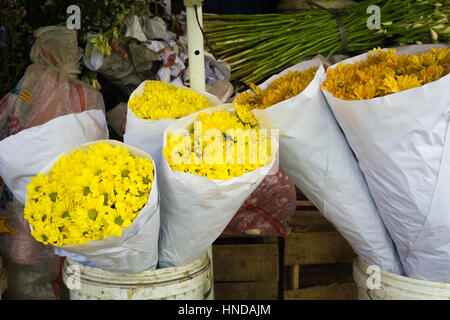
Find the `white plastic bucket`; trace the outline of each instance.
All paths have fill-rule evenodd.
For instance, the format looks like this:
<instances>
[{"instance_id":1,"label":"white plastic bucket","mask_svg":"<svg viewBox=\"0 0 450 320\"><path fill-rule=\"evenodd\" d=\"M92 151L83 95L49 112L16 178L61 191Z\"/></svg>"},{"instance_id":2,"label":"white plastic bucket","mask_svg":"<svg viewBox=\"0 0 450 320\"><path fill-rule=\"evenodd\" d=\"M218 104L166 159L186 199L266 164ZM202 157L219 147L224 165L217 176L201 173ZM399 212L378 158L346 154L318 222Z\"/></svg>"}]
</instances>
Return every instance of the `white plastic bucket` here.
<instances>
[{"instance_id":1,"label":"white plastic bucket","mask_svg":"<svg viewBox=\"0 0 450 320\"><path fill-rule=\"evenodd\" d=\"M3 266L3 262L1 256L0 258L0 300L2 299L2 295L5 290L6 290L7 286L7 277L5 268Z\"/></svg>"},{"instance_id":2,"label":"white plastic bucket","mask_svg":"<svg viewBox=\"0 0 450 320\"><path fill-rule=\"evenodd\" d=\"M361 300L446 300L450 299L450 283L432 282L410 278L383 271L368 265L360 258L356 258L353 263L353 277L357 285L358 291L358 299Z\"/></svg>"},{"instance_id":3,"label":"white plastic bucket","mask_svg":"<svg viewBox=\"0 0 450 320\"><path fill-rule=\"evenodd\" d=\"M211 263L208 254L204 253L200 258L193 262L182 266L144 271L134 274L119 274L84 265L67 258L64 264L63 271L63 280L70 291L70 300L160 300L164 299L173 300L205 300L212 289L212 280Z\"/></svg>"}]
</instances>

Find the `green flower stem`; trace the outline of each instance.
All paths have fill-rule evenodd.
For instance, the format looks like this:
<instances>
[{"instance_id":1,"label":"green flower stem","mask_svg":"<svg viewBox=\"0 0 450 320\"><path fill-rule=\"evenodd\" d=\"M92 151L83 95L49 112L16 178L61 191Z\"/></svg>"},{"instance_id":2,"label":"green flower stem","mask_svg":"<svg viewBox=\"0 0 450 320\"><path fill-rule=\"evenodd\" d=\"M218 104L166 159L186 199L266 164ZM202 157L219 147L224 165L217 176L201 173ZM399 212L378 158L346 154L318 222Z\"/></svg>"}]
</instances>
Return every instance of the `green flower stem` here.
<instances>
[{"instance_id":1,"label":"green flower stem","mask_svg":"<svg viewBox=\"0 0 450 320\"><path fill-rule=\"evenodd\" d=\"M335 16L324 10L315 9L302 12L289 14L249 15L218 15L204 14L204 20L205 30L210 41L219 57L228 62L232 68L232 78L246 82L260 82L284 68L320 53L329 56L342 50L342 44ZM434 30L442 42L449 42L449 32L445 27L448 23L449 6L436 7L438 0L419 1L411 0L370 0L362 3L353 4L342 10L351 13L342 18L346 29L348 44L348 51L356 53L394 42L400 44L412 44L420 41L424 43L432 42L430 28L437 26L445 26ZM367 7L372 4L380 6L382 21L381 29L386 33L368 29L366 23L368 16L366 12ZM417 23L424 24L417 28Z\"/></svg>"}]
</instances>

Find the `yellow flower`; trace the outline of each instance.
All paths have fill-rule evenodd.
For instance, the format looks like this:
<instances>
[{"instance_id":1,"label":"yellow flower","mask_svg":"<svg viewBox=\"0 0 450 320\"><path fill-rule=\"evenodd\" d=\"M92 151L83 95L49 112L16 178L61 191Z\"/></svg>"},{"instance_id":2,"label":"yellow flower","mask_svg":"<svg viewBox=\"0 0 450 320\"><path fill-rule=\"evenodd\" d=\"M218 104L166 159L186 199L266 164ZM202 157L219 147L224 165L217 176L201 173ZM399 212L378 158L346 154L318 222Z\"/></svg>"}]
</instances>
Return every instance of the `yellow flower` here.
<instances>
[{"instance_id":1,"label":"yellow flower","mask_svg":"<svg viewBox=\"0 0 450 320\"><path fill-rule=\"evenodd\" d=\"M71 217L71 213L73 210L73 203L68 199L64 198L56 202L53 211L54 211L52 215L53 217L58 218L58 217L63 220Z\"/></svg>"},{"instance_id":2,"label":"yellow flower","mask_svg":"<svg viewBox=\"0 0 450 320\"><path fill-rule=\"evenodd\" d=\"M112 235L120 237L124 227L130 226L147 202L152 186L154 175L153 163L148 159L133 157L128 150L119 146L112 147L104 143L99 143L89 147L88 152L80 151L74 152L68 156L62 156L54 165L48 175L39 174L31 179L30 183L27 187L27 201L24 212L24 216L29 222L33 229L32 235L40 242L56 246L67 245L80 245L93 240L103 239Z\"/></svg>"},{"instance_id":3,"label":"yellow flower","mask_svg":"<svg viewBox=\"0 0 450 320\"><path fill-rule=\"evenodd\" d=\"M427 83L432 82L438 80L449 72L448 69L449 68L445 69L443 65L437 64L433 64L429 66L420 70L418 76L420 80L424 83Z\"/></svg>"},{"instance_id":4,"label":"yellow flower","mask_svg":"<svg viewBox=\"0 0 450 320\"><path fill-rule=\"evenodd\" d=\"M235 109L238 116L243 123L247 123L253 126L257 125L258 121L251 111L255 108L251 106L246 104L241 104L235 101L234 104Z\"/></svg>"},{"instance_id":5,"label":"yellow flower","mask_svg":"<svg viewBox=\"0 0 450 320\"><path fill-rule=\"evenodd\" d=\"M374 98L376 94L376 88L373 82L374 81L369 81L364 84L361 84L353 89L353 93L354 95L357 100L368 99Z\"/></svg>"},{"instance_id":6,"label":"yellow flower","mask_svg":"<svg viewBox=\"0 0 450 320\"><path fill-rule=\"evenodd\" d=\"M32 179L30 183L26 186L28 198L31 199L35 199L43 195L44 189L43 187L48 183L48 177L44 176L40 173L38 173L38 175Z\"/></svg>"},{"instance_id":7,"label":"yellow flower","mask_svg":"<svg viewBox=\"0 0 450 320\"><path fill-rule=\"evenodd\" d=\"M450 64L450 50L447 48L431 48L432 51L436 58L436 61L437 63L445 66Z\"/></svg>"},{"instance_id":8,"label":"yellow flower","mask_svg":"<svg viewBox=\"0 0 450 320\"><path fill-rule=\"evenodd\" d=\"M212 107L207 98L196 92L185 88L179 88L165 82L155 81L148 81L144 87L142 94L136 94L129 102L129 106L135 115L143 119L151 120L168 119L175 119L180 118L204 109Z\"/></svg>"},{"instance_id":9,"label":"yellow flower","mask_svg":"<svg viewBox=\"0 0 450 320\"><path fill-rule=\"evenodd\" d=\"M432 52L428 52L418 55L410 55L409 58L411 67L417 70L418 69L425 68L435 63L436 61L435 56Z\"/></svg>"},{"instance_id":10,"label":"yellow flower","mask_svg":"<svg viewBox=\"0 0 450 320\"><path fill-rule=\"evenodd\" d=\"M390 76L386 76L383 81L383 85L382 88L387 92L394 93L413 88L418 87L421 85L421 81L417 79L417 77L413 75L405 75L403 76L396 76L394 77Z\"/></svg>"}]
</instances>

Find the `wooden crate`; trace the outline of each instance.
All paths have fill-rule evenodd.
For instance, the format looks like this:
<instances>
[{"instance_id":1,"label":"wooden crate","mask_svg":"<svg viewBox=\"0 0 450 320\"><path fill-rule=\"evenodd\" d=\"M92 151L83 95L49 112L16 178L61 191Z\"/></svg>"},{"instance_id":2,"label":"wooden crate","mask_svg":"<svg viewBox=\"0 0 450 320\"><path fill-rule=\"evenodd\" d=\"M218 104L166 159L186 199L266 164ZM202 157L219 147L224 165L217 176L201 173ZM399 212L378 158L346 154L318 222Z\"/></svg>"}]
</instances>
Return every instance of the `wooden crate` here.
<instances>
[{"instance_id":1,"label":"wooden crate","mask_svg":"<svg viewBox=\"0 0 450 320\"><path fill-rule=\"evenodd\" d=\"M279 240L275 237L244 237L227 234L223 234L213 245L214 294L216 300L274 300L279 299L280 262L279 247Z\"/></svg>"},{"instance_id":2,"label":"wooden crate","mask_svg":"<svg viewBox=\"0 0 450 320\"><path fill-rule=\"evenodd\" d=\"M273 300L277 299L298 300L309 300L324 299L328 300L345 299L356 299L356 287L352 277L352 264L355 254L348 243L301 192L297 189L297 210L295 215L289 220L291 232L287 238L247 236L240 236L224 233L213 244L214 291L216 300Z\"/></svg>"},{"instance_id":3,"label":"wooden crate","mask_svg":"<svg viewBox=\"0 0 450 320\"><path fill-rule=\"evenodd\" d=\"M285 291L284 296L284 300L357 300L357 291L355 283L347 283L339 284L335 284L311 287L303 289L295 290L291 290Z\"/></svg>"},{"instance_id":4,"label":"wooden crate","mask_svg":"<svg viewBox=\"0 0 450 320\"><path fill-rule=\"evenodd\" d=\"M290 221L290 225L292 232L282 243L282 283L284 299L300 300L304 299L309 300L323 299L327 300L346 299L356 299L356 287L352 277L352 261L356 256L351 247L331 223L327 221L308 199L297 189L297 211Z\"/></svg>"}]
</instances>

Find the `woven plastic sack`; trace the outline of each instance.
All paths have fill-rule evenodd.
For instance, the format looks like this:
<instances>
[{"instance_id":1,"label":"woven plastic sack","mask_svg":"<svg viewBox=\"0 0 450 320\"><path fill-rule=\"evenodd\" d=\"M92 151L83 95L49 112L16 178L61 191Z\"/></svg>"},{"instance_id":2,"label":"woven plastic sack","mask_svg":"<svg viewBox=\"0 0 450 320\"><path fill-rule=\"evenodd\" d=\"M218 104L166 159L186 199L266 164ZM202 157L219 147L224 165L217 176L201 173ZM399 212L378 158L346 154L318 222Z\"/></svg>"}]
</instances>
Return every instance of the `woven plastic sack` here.
<instances>
[{"instance_id":1,"label":"woven plastic sack","mask_svg":"<svg viewBox=\"0 0 450 320\"><path fill-rule=\"evenodd\" d=\"M27 68L24 75L12 90L0 100L0 139L17 133L24 129L43 124L56 117L68 114L94 109L100 109L104 111L104 101L100 92L94 88L76 79L80 71L78 63L82 53L77 44L77 35L75 30L69 30L64 27L46 27L37 30L34 35L36 39L31 51L31 59L34 63Z\"/></svg>"},{"instance_id":2,"label":"woven plastic sack","mask_svg":"<svg viewBox=\"0 0 450 320\"><path fill-rule=\"evenodd\" d=\"M57 281L61 268L61 259L54 252L52 247L43 245L35 240L30 233L28 223L23 217L24 206L5 188L0 187L3 191L0 202L0 217L5 219L8 226L13 230L14 234L4 234L0 235L0 251L3 258L9 284L2 298L10 300L53 300L57 298L57 292L55 292L55 286L61 285Z\"/></svg>"},{"instance_id":3,"label":"woven plastic sack","mask_svg":"<svg viewBox=\"0 0 450 320\"><path fill-rule=\"evenodd\" d=\"M44 164L42 157L54 157L66 148L95 139L106 139L108 135L104 113L104 102L101 93L93 87L77 80L81 51L78 47L76 31L71 31L64 27L45 27L36 31L34 35L36 39L30 54L33 64L28 67L23 77L11 91L0 100L0 176L6 181L8 188L0 183L0 216L6 218L14 233L0 235L0 245L7 268L10 283L6 296L13 299L55 299L54 282L59 273L60 257L54 254L51 247L42 245L33 239L23 217L23 208L26 192L24 188L31 176L37 174ZM50 120L61 117L56 123Z\"/></svg>"},{"instance_id":4,"label":"woven plastic sack","mask_svg":"<svg viewBox=\"0 0 450 320\"><path fill-rule=\"evenodd\" d=\"M288 221L294 214L296 210L296 189L293 183L280 168L276 174L267 176L251 195L247 199L232 219L226 228L225 232L240 234L245 234L259 236L284 236L288 235L290 231Z\"/></svg>"}]
</instances>

